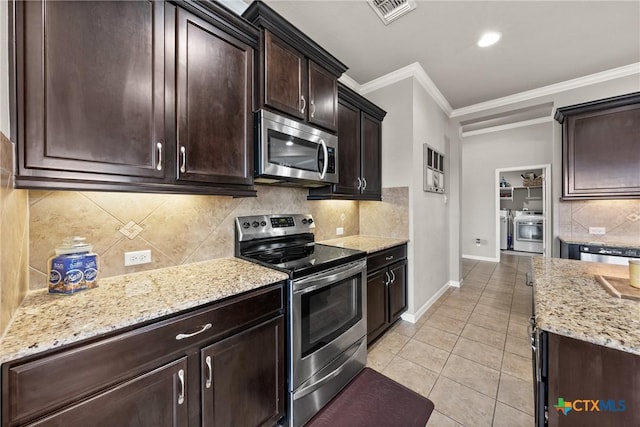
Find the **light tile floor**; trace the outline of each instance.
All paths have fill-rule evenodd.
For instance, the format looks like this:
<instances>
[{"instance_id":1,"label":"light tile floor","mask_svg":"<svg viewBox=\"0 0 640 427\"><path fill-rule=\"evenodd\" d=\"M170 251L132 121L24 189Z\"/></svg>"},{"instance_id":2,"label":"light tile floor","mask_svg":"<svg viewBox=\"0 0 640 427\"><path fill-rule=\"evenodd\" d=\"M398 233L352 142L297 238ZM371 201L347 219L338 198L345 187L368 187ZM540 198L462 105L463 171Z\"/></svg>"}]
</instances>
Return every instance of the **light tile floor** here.
<instances>
[{"instance_id":1,"label":"light tile floor","mask_svg":"<svg viewBox=\"0 0 640 427\"><path fill-rule=\"evenodd\" d=\"M532 288L525 285L525 272L529 269L530 257L503 255L500 263L493 263L462 260L464 282L462 288L449 288L415 324L401 321L369 348L368 365L433 401L436 408L426 427L455 426L479 427L486 426L530 427L534 425L531 351L528 342L527 327L532 308Z\"/></svg>"}]
</instances>

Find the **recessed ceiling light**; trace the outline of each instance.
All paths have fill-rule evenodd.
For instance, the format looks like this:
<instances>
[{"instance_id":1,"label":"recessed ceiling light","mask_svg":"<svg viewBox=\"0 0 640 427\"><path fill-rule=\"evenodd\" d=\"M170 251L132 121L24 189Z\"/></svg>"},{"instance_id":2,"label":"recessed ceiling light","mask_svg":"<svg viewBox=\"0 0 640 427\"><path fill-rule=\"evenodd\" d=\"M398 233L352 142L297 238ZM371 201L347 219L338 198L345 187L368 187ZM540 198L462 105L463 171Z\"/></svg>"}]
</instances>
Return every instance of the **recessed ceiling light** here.
<instances>
[{"instance_id":1,"label":"recessed ceiling light","mask_svg":"<svg viewBox=\"0 0 640 427\"><path fill-rule=\"evenodd\" d=\"M482 35L482 36L477 43L479 47L487 47L492 45L496 43L501 37L501 33L497 32L488 32Z\"/></svg>"}]
</instances>

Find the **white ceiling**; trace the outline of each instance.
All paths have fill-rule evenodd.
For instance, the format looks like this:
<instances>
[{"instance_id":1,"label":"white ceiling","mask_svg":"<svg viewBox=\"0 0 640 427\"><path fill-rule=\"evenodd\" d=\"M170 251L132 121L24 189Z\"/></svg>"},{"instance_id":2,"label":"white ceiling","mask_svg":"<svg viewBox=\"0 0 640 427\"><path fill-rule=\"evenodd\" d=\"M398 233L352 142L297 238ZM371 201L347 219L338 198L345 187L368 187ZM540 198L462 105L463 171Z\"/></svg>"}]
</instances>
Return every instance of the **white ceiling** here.
<instances>
[{"instance_id":1,"label":"white ceiling","mask_svg":"<svg viewBox=\"0 0 640 427\"><path fill-rule=\"evenodd\" d=\"M418 62L453 109L460 108L632 64L640 70L640 1L525 1L521 0L501 1L436 1L418 0L416 9L385 27L368 4L362 0L338 1L266 0L270 6L349 67L346 74L361 85L413 63ZM485 30L501 31L503 37L496 45L482 49L475 44Z\"/></svg>"}]
</instances>

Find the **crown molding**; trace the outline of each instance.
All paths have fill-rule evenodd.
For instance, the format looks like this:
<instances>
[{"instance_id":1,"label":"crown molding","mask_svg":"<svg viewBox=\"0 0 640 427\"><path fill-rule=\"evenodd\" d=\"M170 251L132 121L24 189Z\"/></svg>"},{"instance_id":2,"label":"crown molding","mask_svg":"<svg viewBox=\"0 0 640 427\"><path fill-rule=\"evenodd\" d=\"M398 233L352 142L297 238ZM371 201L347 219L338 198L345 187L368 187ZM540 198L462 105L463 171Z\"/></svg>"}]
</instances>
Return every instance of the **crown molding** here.
<instances>
[{"instance_id":1,"label":"crown molding","mask_svg":"<svg viewBox=\"0 0 640 427\"><path fill-rule=\"evenodd\" d=\"M361 85L356 81L350 77L345 73L344 73L339 77L338 81L343 83L346 86L358 93L361 93Z\"/></svg>"},{"instance_id":2,"label":"crown molding","mask_svg":"<svg viewBox=\"0 0 640 427\"><path fill-rule=\"evenodd\" d=\"M636 74L640 74L640 62L624 66L593 74L542 87L527 91L464 107L453 110L449 116L452 118L466 115L504 106L566 91Z\"/></svg>"},{"instance_id":3,"label":"crown molding","mask_svg":"<svg viewBox=\"0 0 640 427\"><path fill-rule=\"evenodd\" d=\"M410 77L414 77L447 115L451 115L452 109L449 103L436 86L418 62L416 62L387 74L361 85L359 91L362 95L377 90Z\"/></svg>"},{"instance_id":4,"label":"crown molding","mask_svg":"<svg viewBox=\"0 0 640 427\"><path fill-rule=\"evenodd\" d=\"M550 116L546 117L543 117L532 119L515 122L502 125L495 126L469 131L462 131L460 127L460 136L463 138L478 135L502 131L512 129L528 126L544 123L548 123L553 122L553 118Z\"/></svg>"}]
</instances>

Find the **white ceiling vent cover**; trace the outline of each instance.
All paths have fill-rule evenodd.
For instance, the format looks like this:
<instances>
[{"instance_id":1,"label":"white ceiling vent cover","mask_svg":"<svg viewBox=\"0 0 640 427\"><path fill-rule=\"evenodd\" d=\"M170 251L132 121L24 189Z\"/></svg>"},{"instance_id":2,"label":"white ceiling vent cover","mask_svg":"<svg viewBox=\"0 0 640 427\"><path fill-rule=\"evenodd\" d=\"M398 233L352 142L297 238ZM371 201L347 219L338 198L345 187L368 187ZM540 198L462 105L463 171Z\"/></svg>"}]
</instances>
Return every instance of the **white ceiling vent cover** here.
<instances>
[{"instance_id":1,"label":"white ceiling vent cover","mask_svg":"<svg viewBox=\"0 0 640 427\"><path fill-rule=\"evenodd\" d=\"M368 0L368 2L373 9L386 26L387 25L412 10L416 8L416 2L413 0Z\"/></svg>"}]
</instances>

